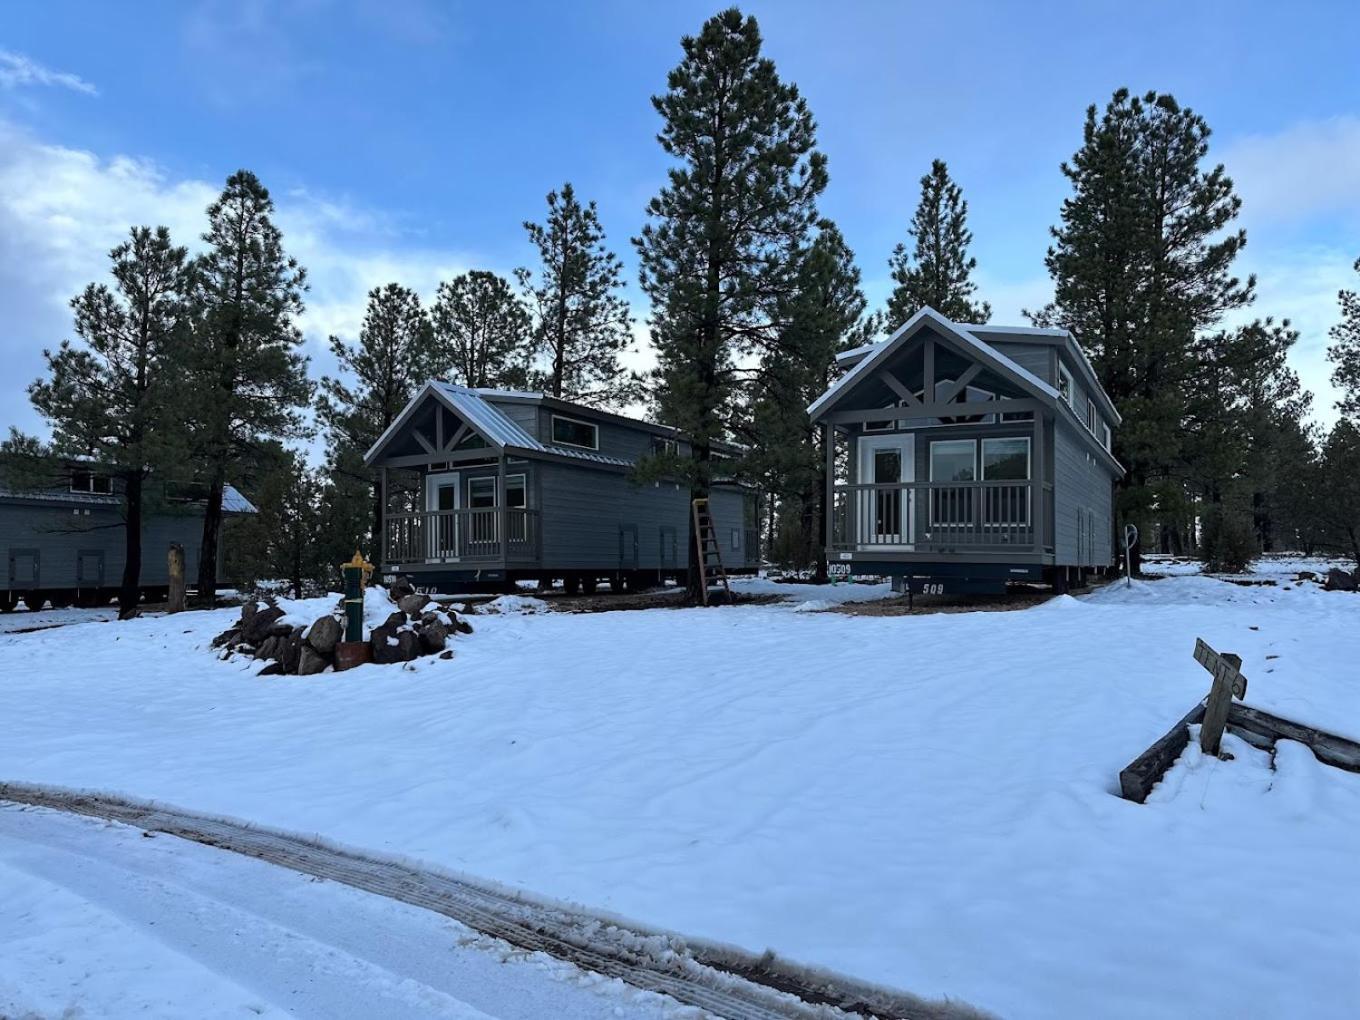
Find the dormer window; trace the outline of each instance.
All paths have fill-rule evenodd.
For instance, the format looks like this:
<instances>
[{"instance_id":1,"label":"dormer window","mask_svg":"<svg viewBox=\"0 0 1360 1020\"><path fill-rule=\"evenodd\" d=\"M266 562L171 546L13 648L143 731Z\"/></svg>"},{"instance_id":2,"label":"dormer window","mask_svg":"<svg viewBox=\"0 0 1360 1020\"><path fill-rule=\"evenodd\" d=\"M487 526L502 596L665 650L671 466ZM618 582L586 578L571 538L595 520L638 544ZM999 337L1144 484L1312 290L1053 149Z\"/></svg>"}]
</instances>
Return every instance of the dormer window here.
<instances>
[{"instance_id":1,"label":"dormer window","mask_svg":"<svg viewBox=\"0 0 1360 1020\"><path fill-rule=\"evenodd\" d=\"M652 456L676 457L680 455L679 443L677 439L658 436L651 436L651 452Z\"/></svg>"},{"instance_id":2,"label":"dormer window","mask_svg":"<svg viewBox=\"0 0 1360 1020\"><path fill-rule=\"evenodd\" d=\"M1093 435L1097 433L1097 413L1094 401L1088 399L1087 410L1087 426Z\"/></svg>"},{"instance_id":3,"label":"dormer window","mask_svg":"<svg viewBox=\"0 0 1360 1020\"><path fill-rule=\"evenodd\" d=\"M592 423L556 415L552 415L552 435L554 443L598 451L598 427Z\"/></svg>"},{"instance_id":4,"label":"dormer window","mask_svg":"<svg viewBox=\"0 0 1360 1020\"><path fill-rule=\"evenodd\" d=\"M1061 397L1064 400L1075 410L1074 399L1074 389L1073 378L1066 366L1060 363L1059 368L1058 390Z\"/></svg>"},{"instance_id":5,"label":"dormer window","mask_svg":"<svg viewBox=\"0 0 1360 1020\"><path fill-rule=\"evenodd\" d=\"M106 495L112 495L112 480L110 476L99 474L86 470L75 470L71 476L70 491L74 493Z\"/></svg>"}]
</instances>

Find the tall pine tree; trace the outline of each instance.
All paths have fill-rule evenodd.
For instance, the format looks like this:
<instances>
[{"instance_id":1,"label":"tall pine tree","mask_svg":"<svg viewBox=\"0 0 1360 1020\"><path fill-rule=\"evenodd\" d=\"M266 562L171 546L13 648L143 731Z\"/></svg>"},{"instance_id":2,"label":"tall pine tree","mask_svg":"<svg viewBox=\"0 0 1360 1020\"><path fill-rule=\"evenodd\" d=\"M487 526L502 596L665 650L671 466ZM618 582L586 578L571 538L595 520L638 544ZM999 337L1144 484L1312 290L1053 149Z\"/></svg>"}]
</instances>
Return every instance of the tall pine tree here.
<instances>
[{"instance_id":1,"label":"tall pine tree","mask_svg":"<svg viewBox=\"0 0 1360 1020\"><path fill-rule=\"evenodd\" d=\"M908 232L914 244L911 252L899 242L889 260L895 287L886 307L887 328L894 331L924 306L929 306L954 321L968 323L987 323L991 315L990 304L971 300L977 286L970 280L977 261L967 253L973 235L967 227L967 204L958 185L951 179L945 161L937 159L932 162L931 171L920 179L920 200Z\"/></svg>"},{"instance_id":2,"label":"tall pine tree","mask_svg":"<svg viewBox=\"0 0 1360 1020\"><path fill-rule=\"evenodd\" d=\"M618 360L632 342L629 307L622 294L622 262L607 246L594 201L581 205L569 181L560 190L547 195L548 214L544 224L525 221L524 227L539 253L540 264L536 274L522 268L516 272L532 306L535 355L547 363L533 375L532 385L555 396L591 405L619 407L640 396L636 381Z\"/></svg>"},{"instance_id":3,"label":"tall pine tree","mask_svg":"<svg viewBox=\"0 0 1360 1020\"><path fill-rule=\"evenodd\" d=\"M778 302L776 329L762 351L760 369L752 388L751 407L752 471L763 480L765 492L779 504L781 547L798 567L812 565L819 581L826 578L824 427L815 426L805 410L835 378L835 354L866 341L874 328L865 318L866 303L854 257L834 223L823 221L810 245L802 252L793 286Z\"/></svg>"},{"instance_id":4,"label":"tall pine tree","mask_svg":"<svg viewBox=\"0 0 1360 1020\"><path fill-rule=\"evenodd\" d=\"M1360 418L1360 290L1341 289L1338 296L1341 309L1341 321L1332 327L1330 334L1332 342L1327 355L1334 365L1332 381L1343 392L1337 407L1345 414ZM1360 273L1360 258L1354 264L1355 272Z\"/></svg>"},{"instance_id":5,"label":"tall pine tree","mask_svg":"<svg viewBox=\"0 0 1360 1020\"><path fill-rule=\"evenodd\" d=\"M143 523L148 475L172 465L184 455L179 443L182 432L173 416L185 322L186 250L172 244L167 228L138 227L110 253L113 287L93 283L71 301L78 346L64 340L57 351L44 351L50 375L29 387L32 403L51 425L56 452L92 459L116 478L123 500L125 527L125 556L119 596L120 616L132 615L139 600Z\"/></svg>"},{"instance_id":6,"label":"tall pine tree","mask_svg":"<svg viewBox=\"0 0 1360 1020\"><path fill-rule=\"evenodd\" d=\"M741 385L736 358L770 336L774 303L787 290L798 263L799 246L816 218L815 200L827 183L825 158L815 150L815 123L796 87L781 81L771 60L762 57L758 23L733 7L707 20L698 35L682 39L683 59L669 74L666 92L652 99L664 122L657 140L676 163L668 172L668 184L648 203L648 222L635 242L640 256L640 283L651 304L650 328L658 364L652 376L654 402L662 418L688 435L693 451L687 470L692 498L707 498L714 475L713 445L729 435L738 411ZM689 546L689 597L699 599L696 543L691 532Z\"/></svg>"},{"instance_id":7,"label":"tall pine tree","mask_svg":"<svg viewBox=\"0 0 1360 1020\"><path fill-rule=\"evenodd\" d=\"M1128 471L1120 486L1118 510L1148 531L1152 523L1185 519L1182 431L1190 388L1206 383L1217 360L1198 347L1202 337L1217 326L1225 314L1252 301L1254 279L1244 283L1231 274L1231 265L1245 243L1244 231L1226 232L1241 207L1222 165L1203 168L1210 132L1203 119L1165 94L1150 93L1140 98L1121 88L1101 114L1094 105L1087 109L1082 148L1061 168L1074 190L1065 201L1046 262L1055 284L1055 302L1033 317L1038 323L1068 327L1091 352L1100 380L1125 418L1113 451Z\"/></svg>"},{"instance_id":8,"label":"tall pine tree","mask_svg":"<svg viewBox=\"0 0 1360 1020\"><path fill-rule=\"evenodd\" d=\"M344 545L364 545L375 541L380 533L382 516L381 493L371 471L363 467L362 457L408 403L422 383L434 373L430 322L415 291L394 283L370 291L364 319L355 344L332 335L329 345L345 377L322 379L317 404L318 419L325 429L328 442L328 468L333 482L353 497L361 490L372 511L366 534L355 527L359 520L353 519Z\"/></svg>"},{"instance_id":9,"label":"tall pine tree","mask_svg":"<svg viewBox=\"0 0 1360 1020\"><path fill-rule=\"evenodd\" d=\"M448 381L474 388L521 388L527 386L532 353L531 320L522 302L504 278L489 271L473 270L440 285L431 313L434 367L437 373Z\"/></svg>"},{"instance_id":10,"label":"tall pine tree","mask_svg":"<svg viewBox=\"0 0 1360 1020\"><path fill-rule=\"evenodd\" d=\"M303 340L295 320L304 307L305 271L284 251L281 233L272 221L273 201L254 173L242 169L229 177L221 195L208 209L207 251L193 263L193 337L189 360L193 431L206 477L207 498L198 574L198 600L211 605L215 596L222 519L222 497L225 485L243 456L267 440L299 437L307 431L301 410L310 402L311 386L306 375L306 360L297 350Z\"/></svg>"}]
</instances>

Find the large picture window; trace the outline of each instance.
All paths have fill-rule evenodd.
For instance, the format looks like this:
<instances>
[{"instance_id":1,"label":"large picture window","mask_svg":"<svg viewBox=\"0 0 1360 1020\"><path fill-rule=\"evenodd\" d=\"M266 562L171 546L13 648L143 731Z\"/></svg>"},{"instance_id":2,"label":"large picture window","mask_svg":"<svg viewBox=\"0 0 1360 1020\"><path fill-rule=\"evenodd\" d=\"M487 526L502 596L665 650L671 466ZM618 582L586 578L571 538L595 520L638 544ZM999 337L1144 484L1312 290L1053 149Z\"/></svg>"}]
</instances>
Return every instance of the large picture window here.
<instances>
[{"instance_id":1,"label":"large picture window","mask_svg":"<svg viewBox=\"0 0 1360 1020\"><path fill-rule=\"evenodd\" d=\"M972 524L973 518L973 501L975 488L972 484L976 479L976 440L938 440L930 443L930 478L932 483L954 483L941 485L931 484L931 525L955 526Z\"/></svg>"},{"instance_id":2,"label":"large picture window","mask_svg":"<svg viewBox=\"0 0 1360 1020\"><path fill-rule=\"evenodd\" d=\"M598 428L595 424L574 419L552 415L552 436L555 443L598 451Z\"/></svg>"},{"instance_id":3,"label":"large picture window","mask_svg":"<svg viewBox=\"0 0 1360 1020\"><path fill-rule=\"evenodd\" d=\"M1030 439L1026 437L986 438L982 442L982 479L993 484L984 487L984 518L989 525L1029 526L1030 489L1027 483L1030 479L1031 467Z\"/></svg>"}]
</instances>

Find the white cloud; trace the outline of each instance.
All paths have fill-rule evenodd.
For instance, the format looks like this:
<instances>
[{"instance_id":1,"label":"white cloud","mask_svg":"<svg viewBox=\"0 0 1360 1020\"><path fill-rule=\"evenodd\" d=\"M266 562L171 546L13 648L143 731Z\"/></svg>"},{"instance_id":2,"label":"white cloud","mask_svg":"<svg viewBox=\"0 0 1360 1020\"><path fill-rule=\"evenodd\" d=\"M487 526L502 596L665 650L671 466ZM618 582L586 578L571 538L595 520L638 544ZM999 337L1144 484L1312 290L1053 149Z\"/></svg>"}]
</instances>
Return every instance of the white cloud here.
<instances>
[{"instance_id":1,"label":"white cloud","mask_svg":"<svg viewBox=\"0 0 1360 1020\"><path fill-rule=\"evenodd\" d=\"M26 385L43 372L41 351L70 335L69 299L89 282L108 279L107 253L137 224L166 225L177 242L197 250L206 224L205 209L220 191L221 181L174 179L152 161L123 154L105 158L92 152L49 144L0 119L0 308L6 310L0 336L0 425L17 424L27 429L41 428L25 396ZM471 267L500 268L456 250L402 245L401 231L379 213L304 191L276 192L276 220L284 234L286 248L307 268L309 287L302 321L314 376L333 369L325 338L332 333L351 337L358 331L369 289L396 280L431 298L439 282Z\"/></svg>"},{"instance_id":2,"label":"white cloud","mask_svg":"<svg viewBox=\"0 0 1360 1020\"><path fill-rule=\"evenodd\" d=\"M1244 136L1232 141L1213 157L1222 161L1242 198L1244 217L1248 224L1295 220L1319 215L1341 213L1360 219L1360 117L1342 116L1325 120L1300 122L1274 134Z\"/></svg>"},{"instance_id":3,"label":"white cloud","mask_svg":"<svg viewBox=\"0 0 1360 1020\"><path fill-rule=\"evenodd\" d=\"M61 87L94 96L99 94L94 85L71 73L52 70L19 53L0 49L0 88L16 88L30 86Z\"/></svg>"}]
</instances>

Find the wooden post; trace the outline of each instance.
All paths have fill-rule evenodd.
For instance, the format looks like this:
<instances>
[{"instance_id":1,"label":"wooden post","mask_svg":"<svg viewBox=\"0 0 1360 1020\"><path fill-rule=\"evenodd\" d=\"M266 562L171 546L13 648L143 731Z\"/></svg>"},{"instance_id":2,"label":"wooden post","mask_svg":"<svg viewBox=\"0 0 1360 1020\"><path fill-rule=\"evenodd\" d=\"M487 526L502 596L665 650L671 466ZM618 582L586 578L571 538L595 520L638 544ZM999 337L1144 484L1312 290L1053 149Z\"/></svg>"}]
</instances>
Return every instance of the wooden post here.
<instances>
[{"instance_id":1,"label":"wooden post","mask_svg":"<svg viewBox=\"0 0 1360 1020\"><path fill-rule=\"evenodd\" d=\"M1200 743L1203 754L1215 756L1219 755L1222 734L1228 719L1229 711L1233 698L1244 698L1248 682L1240 671L1242 659L1233 653L1217 653L1201 639L1197 639L1194 656L1197 661L1213 674L1213 683L1206 703L1204 721L1201 728Z\"/></svg>"},{"instance_id":2,"label":"wooden post","mask_svg":"<svg viewBox=\"0 0 1360 1020\"><path fill-rule=\"evenodd\" d=\"M185 559L183 546L178 543L171 543L168 554L168 590L167 613L176 613L184 611L186 598Z\"/></svg>"},{"instance_id":3,"label":"wooden post","mask_svg":"<svg viewBox=\"0 0 1360 1020\"><path fill-rule=\"evenodd\" d=\"M826 543L825 554L829 565L831 559L834 542L835 474L835 436L836 426L827 421L824 426L825 430L825 440L826 478L824 496L825 503L824 512L826 535Z\"/></svg>"}]
</instances>

